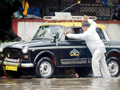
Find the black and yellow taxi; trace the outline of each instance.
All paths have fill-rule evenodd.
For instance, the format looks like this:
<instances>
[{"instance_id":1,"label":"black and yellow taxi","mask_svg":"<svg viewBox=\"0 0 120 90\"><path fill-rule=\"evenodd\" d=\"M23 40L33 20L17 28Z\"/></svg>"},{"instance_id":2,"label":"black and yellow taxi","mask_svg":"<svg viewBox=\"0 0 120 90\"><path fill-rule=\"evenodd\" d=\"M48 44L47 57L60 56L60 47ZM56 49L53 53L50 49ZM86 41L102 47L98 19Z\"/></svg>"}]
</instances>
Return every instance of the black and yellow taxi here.
<instances>
[{"instance_id":1,"label":"black and yellow taxi","mask_svg":"<svg viewBox=\"0 0 120 90\"><path fill-rule=\"evenodd\" d=\"M90 52L86 45L85 41L72 39L65 37L63 33L62 34L63 30L66 30L68 34L69 33L83 33L81 27L81 22L58 22L54 23L50 23L42 24L37 31L31 41L25 42L15 42L0 44L0 63L5 69L8 75L12 77L19 77L25 73L28 72L32 72L29 74L34 74L39 78L49 78L53 76L58 69L63 68L67 69L71 68L75 69L80 76L87 76L91 70L91 59L92 57ZM99 35L99 36L104 43L106 48L106 59L108 67L110 72L113 77L117 77L119 75L120 71L120 42L114 41L112 41L105 29L105 26L98 24L96 30Z\"/></svg>"}]
</instances>

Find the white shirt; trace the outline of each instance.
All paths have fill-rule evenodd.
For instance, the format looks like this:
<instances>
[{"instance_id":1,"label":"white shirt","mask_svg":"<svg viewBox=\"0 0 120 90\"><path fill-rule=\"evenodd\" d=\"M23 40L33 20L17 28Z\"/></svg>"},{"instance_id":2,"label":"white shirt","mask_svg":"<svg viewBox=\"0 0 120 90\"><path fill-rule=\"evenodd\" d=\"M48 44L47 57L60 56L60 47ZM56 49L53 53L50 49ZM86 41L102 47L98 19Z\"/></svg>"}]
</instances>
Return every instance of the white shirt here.
<instances>
[{"instance_id":1,"label":"white shirt","mask_svg":"<svg viewBox=\"0 0 120 90\"><path fill-rule=\"evenodd\" d=\"M67 34L67 37L70 38L78 39L85 40L86 43L89 49L92 54L93 55L96 50L98 54L99 53L105 53L106 51L104 43L102 41L96 31L97 24L96 26L96 24L93 20L89 19L88 18L88 22L92 25L87 29L89 30L87 30L81 34Z\"/></svg>"}]
</instances>

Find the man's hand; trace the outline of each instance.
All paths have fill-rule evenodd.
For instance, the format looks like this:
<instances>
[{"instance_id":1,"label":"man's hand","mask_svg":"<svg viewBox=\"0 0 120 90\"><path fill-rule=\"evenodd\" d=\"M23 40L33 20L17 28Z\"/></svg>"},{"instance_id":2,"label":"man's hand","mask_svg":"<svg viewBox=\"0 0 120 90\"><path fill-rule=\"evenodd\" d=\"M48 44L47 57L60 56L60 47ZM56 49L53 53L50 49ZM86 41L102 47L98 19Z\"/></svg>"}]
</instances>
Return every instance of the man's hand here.
<instances>
[{"instance_id":1,"label":"man's hand","mask_svg":"<svg viewBox=\"0 0 120 90\"><path fill-rule=\"evenodd\" d=\"M67 33L64 29L63 33L66 37L67 35Z\"/></svg>"},{"instance_id":2,"label":"man's hand","mask_svg":"<svg viewBox=\"0 0 120 90\"><path fill-rule=\"evenodd\" d=\"M83 17L83 22L88 22L88 17L89 16L85 15Z\"/></svg>"}]
</instances>

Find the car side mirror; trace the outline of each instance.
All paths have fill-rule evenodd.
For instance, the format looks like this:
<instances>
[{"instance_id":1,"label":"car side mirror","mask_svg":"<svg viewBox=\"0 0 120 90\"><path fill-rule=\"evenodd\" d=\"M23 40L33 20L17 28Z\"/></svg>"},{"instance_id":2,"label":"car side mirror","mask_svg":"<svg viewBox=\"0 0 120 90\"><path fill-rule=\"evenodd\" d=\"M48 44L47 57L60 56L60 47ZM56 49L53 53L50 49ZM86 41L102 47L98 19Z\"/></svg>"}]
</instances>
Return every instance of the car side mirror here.
<instances>
[{"instance_id":1,"label":"car side mirror","mask_svg":"<svg viewBox=\"0 0 120 90\"><path fill-rule=\"evenodd\" d=\"M57 40L59 37L59 33L53 33L54 42L57 42Z\"/></svg>"},{"instance_id":2,"label":"car side mirror","mask_svg":"<svg viewBox=\"0 0 120 90\"><path fill-rule=\"evenodd\" d=\"M58 39L59 37L59 33L54 33L53 36L54 40Z\"/></svg>"}]
</instances>

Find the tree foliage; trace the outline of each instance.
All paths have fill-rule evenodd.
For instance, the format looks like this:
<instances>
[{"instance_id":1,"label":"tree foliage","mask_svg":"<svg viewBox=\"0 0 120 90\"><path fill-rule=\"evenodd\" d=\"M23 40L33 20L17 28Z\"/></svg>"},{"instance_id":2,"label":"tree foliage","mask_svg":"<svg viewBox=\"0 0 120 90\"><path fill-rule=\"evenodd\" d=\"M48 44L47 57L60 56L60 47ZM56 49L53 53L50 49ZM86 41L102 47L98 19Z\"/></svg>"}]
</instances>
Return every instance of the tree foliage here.
<instances>
[{"instance_id":1,"label":"tree foliage","mask_svg":"<svg viewBox=\"0 0 120 90\"><path fill-rule=\"evenodd\" d=\"M15 2L20 2L20 3L25 0L0 0L1 3L0 4L4 4L2 5L8 4L12 6L13 6Z\"/></svg>"},{"instance_id":2,"label":"tree foliage","mask_svg":"<svg viewBox=\"0 0 120 90\"><path fill-rule=\"evenodd\" d=\"M21 38L14 33L12 27L12 23L11 18L12 14L18 10L20 6L21 8L22 4L21 5L22 1L25 1L23 0L0 0L0 40L3 41L7 41L5 40L9 41L14 40L12 41L17 40L21 40Z\"/></svg>"}]
</instances>

